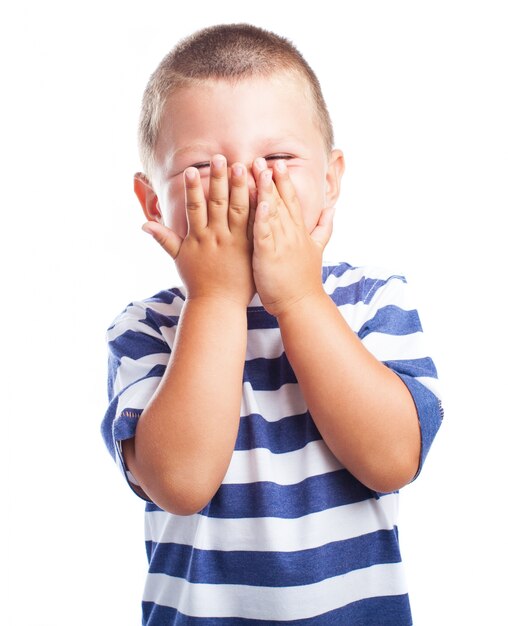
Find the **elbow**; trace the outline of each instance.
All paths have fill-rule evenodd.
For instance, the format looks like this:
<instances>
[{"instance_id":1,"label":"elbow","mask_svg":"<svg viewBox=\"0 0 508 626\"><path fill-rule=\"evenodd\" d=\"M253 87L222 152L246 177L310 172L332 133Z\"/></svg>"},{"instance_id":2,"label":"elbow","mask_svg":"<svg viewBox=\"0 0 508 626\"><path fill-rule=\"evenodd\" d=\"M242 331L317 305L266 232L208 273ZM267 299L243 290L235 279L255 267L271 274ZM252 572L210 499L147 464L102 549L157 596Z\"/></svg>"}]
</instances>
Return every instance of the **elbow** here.
<instances>
[{"instance_id":1,"label":"elbow","mask_svg":"<svg viewBox=\"0 0 508 626\"><path fill-rule=\"evenodd\" d=\"M392 493L398 491L412 481L414 474L409 475L404 473L390 473L390 475L378 476L372 477L372 479L367 479L364 483L368 488L377 493L384 494Z\"/></svg>"},{"instance_id":2,"label":"elbow","mask_svg":"<svg viewBox=\"0 0 508 626\"><path fill-rule=\"evenodd\" d=\"M194 502L184 501L180 501L170 497L165 497L163 496L159 498L151 497L152 501L160 508L169 513L179 516L191 516L198 513L205 507Z\"/></svg>"},{"instance_id":3,"label":"elbow","mask_svg":"<svg viewBox=\"0 0 508 626\"><path fill-rule=\"evenodd\" d=\"M203 510L210 501L213 496L203 496L199 494L179 493L174 490L166 490L150 496L154 503L166 512L180 516L191 516Z\"/></svg>"},{"instance_id":4,"label":"elbow","mask_svg":"<svg viewBox=\"0 0 508 626\"><path fill-rule=\"evenodd\" d=\"M127 466L148 499L165 511L176 515L187 516L197 513L206 507L217 491L222 481L223 475L216 472L215 479L210 473L204 478L205 472L197 470L193 473L187 470L183 472L165 459L161 459L152 454L137 455L134 445L134 439L124 441L124 456Z\"/></svg>"},{"instance_id":5,"label":"elbow","mask_svg":"<svg viewBox=\"0 0 508 626\"><path fill-rule=\"evenodd\" d=\"M210 484L197 484L188 479L180 480L174 475L165 480L159 479L143 483L144 490L149 497L158 507L171 514L182 516L191 516L203 510L214 496L220 485Z\"/></svg>"},{"instance_id":6,"label":"elbow","mask_svg":"<svg viewBox=\"0 0 508 626\"><path fill-rule=\"evenodd\" d=\"M357 476L365 486L378 493L391 493L399 490L413 480L418 470L419 464L419 454L395 454L387 456L377 463L370 463L361 476Z\"/></svg>"},{"instance_id":7,"label":"elbow","mask_svg":"<svg viewBox=\"0 0 508 626\"><path fill-rule=\"evenodd\" d=\"M412 427L398 437L393 437L372 451L365 465L366 473L364 484L374 491L381 493L389 493L400 490L414 479L420 466L421 446L421 438L418 421L414 420L411 425Z\"/></svg>"}]
</instances>

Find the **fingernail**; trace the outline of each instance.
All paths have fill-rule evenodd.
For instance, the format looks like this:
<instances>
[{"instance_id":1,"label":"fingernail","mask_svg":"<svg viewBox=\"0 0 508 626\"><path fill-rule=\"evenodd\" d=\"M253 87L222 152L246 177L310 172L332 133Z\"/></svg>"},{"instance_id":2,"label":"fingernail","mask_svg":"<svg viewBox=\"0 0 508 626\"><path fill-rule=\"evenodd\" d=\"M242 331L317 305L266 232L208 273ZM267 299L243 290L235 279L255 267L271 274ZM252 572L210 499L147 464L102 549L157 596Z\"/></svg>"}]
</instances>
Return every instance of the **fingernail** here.
<instances>
[{"instance_id":1,"label":"fingernail","mask_svg":"<svg viewBox=\"0 0 508 626\"><path fill-rule=\"evenodd\" d=\"M240 164L235 164L232 169L235 176L238 177L242 176L243 172L243 166Z\"/></svg>"},{"instance_id":2,"label":"fingernail","mask_svg":"<svg viewBox=\"0 0 508 626\"><path fill-rule=\"evenodd\" d=\"M263 170L267 167L267 164L265 159L261 157L259 157L255 159L255 164L258 169Z\"/></svg>"},{"instance_id":3,"label":"fingernail","mask_svg":"<svg viewBox=\"0 0 508 626\"><path fill-rule=\"evenodd\" d=\"M278 160L276 163L276 167L279 172L282 173L286 172L287 168L285 161L281 160Z\"/></svg>"},{"instance_id":4,"label":"fingernail","mask_svg":"<svg viewBox=\"0 0 508 626\"><path fill-rule=\"evenodd\" d=\"M187 180L191 181L195 179L196 178L197 170L194 168L189 168L185 170L185 176Z\"/></svg>"},{"instance_id":5,"label":"fingernail","mask_svg":"<svg viewBox=\"0 0 508 626\"><path fill-rule=\"evenodd\" d=\"M214 155L212 159L212 163L215 168L218 169L222 168L226 161L225 159L226 158L221 155Z\"/></svg>"},{"instance_id":6,"label":"fingernail","mask_svg":"<svg viewBox=\"0 0 508 626\"><path fill-rule=\"evenodd\" d=\"M271 182L272 178L272 171L271 169L267 169L262 172L262 178L263 182L267 183L267 184Z\"/></svg>"}]
</instances>

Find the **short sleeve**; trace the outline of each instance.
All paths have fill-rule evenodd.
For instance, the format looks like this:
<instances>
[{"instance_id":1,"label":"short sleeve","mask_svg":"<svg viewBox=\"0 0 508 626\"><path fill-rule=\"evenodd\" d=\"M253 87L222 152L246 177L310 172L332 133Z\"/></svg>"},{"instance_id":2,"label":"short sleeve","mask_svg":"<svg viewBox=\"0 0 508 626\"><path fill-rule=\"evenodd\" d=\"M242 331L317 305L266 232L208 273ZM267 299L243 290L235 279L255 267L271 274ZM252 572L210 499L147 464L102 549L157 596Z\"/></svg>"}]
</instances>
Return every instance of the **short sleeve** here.
<instances>
[{"instance_id":1,"label":"short sleeve","mask_svg":"<svg viewBox=\"0 0 508 626\"><path fill-rule=\"evenodd\" d=\"M421 449L419 465L415 478L418 476L431 445L443 419L443 413L436 368L432 358L428 353L422 327L418 313L413 303L406 280L401 276L390 276L385 279L365 282L365 290L362 297L367 315L367 320L363 322L357 332L360 339L371 353L399 376L410 392L417 410L421 435Z\"/></svg>"},{"instance_id":2,"label":"short sleeve","mask_svg":"<svg viewBox=\"0 0 508 626\"><path fill-rule=\"evenodd\" d=\"M151 310L142 304L132 304L115 321L107 331L108 351L108 392L109 404L101 426L102 435L108 449L130 485L137 494L144 498L134 478L127 469L122 454L122 441L131 438L135 435L137 423L142 412L154 394L165 371L171 352L170 347L164 334L175 323L170 316L165 318L166 327L161 330L159 326L161 316L155 316Z\"/></svg>"}]
</instances>

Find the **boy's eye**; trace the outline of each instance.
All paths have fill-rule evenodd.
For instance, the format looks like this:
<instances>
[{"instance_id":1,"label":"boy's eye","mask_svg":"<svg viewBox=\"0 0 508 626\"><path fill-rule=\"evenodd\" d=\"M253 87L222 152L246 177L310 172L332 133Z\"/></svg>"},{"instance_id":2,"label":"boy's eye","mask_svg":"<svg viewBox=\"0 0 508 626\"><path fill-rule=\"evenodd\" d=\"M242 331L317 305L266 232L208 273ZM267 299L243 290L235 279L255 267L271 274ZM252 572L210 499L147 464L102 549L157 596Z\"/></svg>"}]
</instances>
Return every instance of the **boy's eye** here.
<instances>
[{"instance_id":1,"label":"boy's eye","mask_svg":"<svg viewBox=\"0 0 508 626\"><path fill-rule=\"evenodd\" d=\"M265 157L264 157L266 161L287 160L291 159L294 157L292 155L286 154L277 154L273 155L269 155Z\"/></svg>"},{"instance_id":2,"label":"boy's eye","mask_svg":"<svg viewBox=\"0 0 508 626\"><path fill-rule=\"evenodd\" d=\"M295 157L289 154L275 154L273 155L269 155L264 157L266 161L289 160ZM205 161L203 162L199 162L191 165L200 170L205 169L210 167L210 161Z\"/></svg>"}]
</instances>

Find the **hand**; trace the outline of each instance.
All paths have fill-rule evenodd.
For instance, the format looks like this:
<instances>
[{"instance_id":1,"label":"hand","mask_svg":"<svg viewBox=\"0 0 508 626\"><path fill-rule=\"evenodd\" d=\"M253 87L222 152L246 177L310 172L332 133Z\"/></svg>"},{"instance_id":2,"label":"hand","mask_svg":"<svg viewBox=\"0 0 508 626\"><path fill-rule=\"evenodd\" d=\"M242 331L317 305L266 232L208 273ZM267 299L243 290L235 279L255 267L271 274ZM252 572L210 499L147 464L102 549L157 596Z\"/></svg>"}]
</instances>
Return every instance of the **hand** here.
<instances>
[{"instance_id":1,"label":"hand","mask_svg":"<svg viewBox=\"0 0 508 626\"><path fill-rule=\"evenodd\" d=\"M300 300L312 294L323 293L321 273L323 251L330 238L332 230L333 209L324 209L314 230L309 234L306 229L301 208L284 161L277 161L273 170L267 168L263 159L256 159L253 170L257 185L258 201L253 230L253 272L256 288L265 309L273 315L278 317Z\"/></svg>"},{"instance_id":2,"label":"hand","mask_svg":"<svg viewBox=\"0 0 508 626\"><path fill-rule=\"evenodd\" d=\"M198 168L188 167L184 173L185 197L185 207L188 223L188 233L183 239L170 229L156 222L149 222L143 226L174 259L179 273L186 287L188 300L203 297L226 298L236 301L246 307L255 292L251 263L252 244L248 234L249 228L249 196L246 167L241 163L234 164L231 169L231 189L229 190L227 161L222 155L215 155L211 162L208 202L206 200Z\"/></svg>"}]
</instances>

